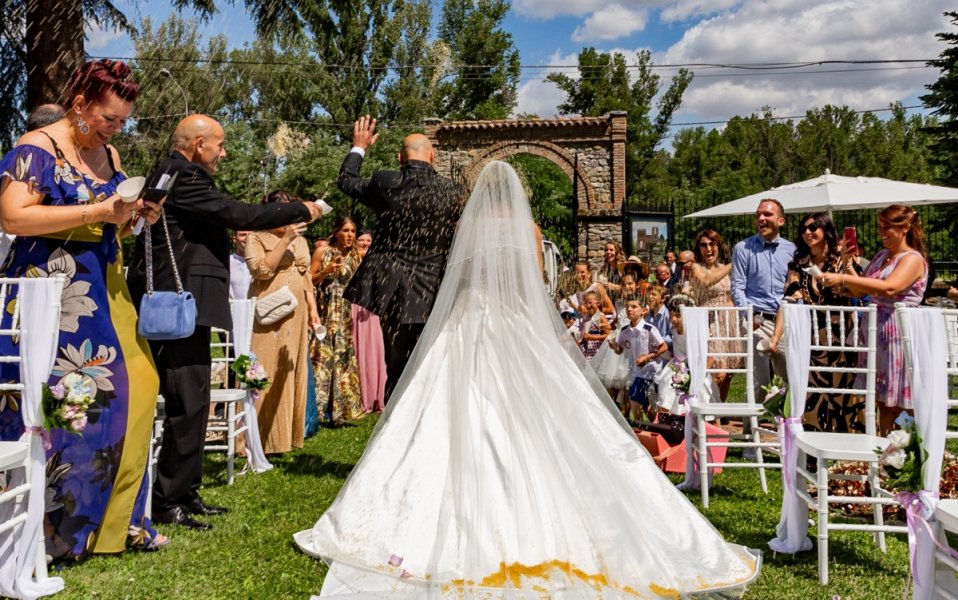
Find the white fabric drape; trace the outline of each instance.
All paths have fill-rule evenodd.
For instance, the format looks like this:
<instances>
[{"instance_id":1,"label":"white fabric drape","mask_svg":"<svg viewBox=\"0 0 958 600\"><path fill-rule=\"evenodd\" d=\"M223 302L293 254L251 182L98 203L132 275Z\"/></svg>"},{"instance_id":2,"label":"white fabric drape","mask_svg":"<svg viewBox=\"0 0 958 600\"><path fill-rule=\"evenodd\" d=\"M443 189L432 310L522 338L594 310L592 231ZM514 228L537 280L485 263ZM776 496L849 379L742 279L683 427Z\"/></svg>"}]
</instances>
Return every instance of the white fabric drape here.
<instances>
[{"instance_id":1,"label":"white fabric drape","mask_svg":"<svg viewBox=\"0 0 958 600\"><path fill-rule=\"evenodd\" d=\"M802 415L804 411L810 364L811 331L811 312L806 305L784 304L783 309L787 332L785 336L790 399L789 416L779 420L779 435L782 451L782 465L783 493L781 515L776 531L776 537L769 541L769 547L776 552L791 554L812 549L812 542L807 535L808 525L808 507L799 497L796 490L797 451L794 438L802 431Z\"/></svg>"},{"instance_id":2,"label":"white fabric drape","mask_svg":"<svg viewBox=\"0 0 958 600\"><path fill-rule=\"evenodd\" d=\"M700 473L699 464L695 454L696 447L694 437L695 420L694 409L696 404L702 402L704 387L707 377L707 365L709 318L708 309L703 307L681 307L681 311L687 346L687 362L690 372L690 384L689 391L690 397L686 399L688 409L685 416L685 441L687 454L685 480L679 484L680 489L691 490L700 488ZM711 469L709 475L709 485L711 485Z\"/></svg>"},{"instance_id":3,"label":"white fabric drape","mask_svg":"<svg viewBox=\"0 0 958 600\"><path fill-rule=\"evenodd\" d=\"M253 394L256 390L248 390L244 400L246 445L247 461L253 471L258 473L270 470L274 467L266 458L259 433L257 416ZM233 325L233 333L234 355L238 357L250 352L255 305L255 299L233 299L230 303ZM269 374L271 378L276 374Z\"/></svg>"},{"instance_id":4,"label":"white fabric drape","mask_svg":"<svg viewBox=\"0 0 958 600\"><path fill-rule=\"evenodd\" d=\"M16 598L31 599L56 593L64 588L63 578L45 576L45 562L40 562L40 573L34 573L39 560L43 560L42 549L45 490L45 449L41 433L43 425L42 402L42 385L47 382L55 359L63 277L54 278L21 278L19 285L20 339L20 376L24 387L20 409L26 431L19 441L29 443L30 468L27 474L18 470L10 474L10 488L20 485L29 477L30 488L25 501L26 521L12 530L12 545L6 541L0 549L0 589L4 595Z\"/></svg>"},{"instance_id":5,"label":"white fabric drape","mask_svg":"<svg viewBox=\"0 0 958 600\"><path fill-rule=\"evenodd\" d=\"M932 309L910 308L898 312L907 333L905 352L912 356L910 382L917 430L922 438L922 448L928 453L922 472L924 490L908 498L912 506L905 506L906 510L928 522L934 519L934 505L938 495L947 421L948 382L946 369L948 361L947 326L941 312ZM934 597L935 559L935 544L928 527L917 518L908 518L914 600L929 600Z\"/></svg>"},{"instance_id":6,"label":"white fabric drape","mask_svg":"<svg viewBox=\"0 0 958 600\"><path fill-rule=\"evenodd\" d=\"M531 211L518 175L506 163L492 162L483 169L459 222L445 272L430 318L372 438L336 500L314 526L293 536L302 550L332 563L323 595L348 592L350 598L498 600L591 600L622 597L685 598L694 593L735 594L758 572L760 559L726 541L662 473L631 430L565 330L543 284ZM661 516L650 528L649 515Z\"/></svg>"}]
</instances>

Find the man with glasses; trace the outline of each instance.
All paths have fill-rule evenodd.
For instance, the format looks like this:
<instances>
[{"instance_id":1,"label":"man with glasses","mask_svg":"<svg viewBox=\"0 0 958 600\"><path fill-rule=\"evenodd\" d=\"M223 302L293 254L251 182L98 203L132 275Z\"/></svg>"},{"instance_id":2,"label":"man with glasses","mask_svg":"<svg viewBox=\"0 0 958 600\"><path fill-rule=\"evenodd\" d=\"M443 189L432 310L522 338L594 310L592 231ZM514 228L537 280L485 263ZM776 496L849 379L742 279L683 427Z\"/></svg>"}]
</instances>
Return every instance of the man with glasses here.
<instances>
[{"instance_id":1,"label":"man with glasses","mask_svg":"<svg viewBox=\"0 0 958 600\"><path fill-rule=\"evenodd\" d=\"M680 293L688 295L691 291L691 269L692 265L695 261L695 256L693 252L689 250L685 250L679 253L677 262L678 266L677 281L673 291L677 290Z\"/></svg>"},{"instance_id":2,"label":"man with glasses","mask_svg":"<svg viewBox=\"0 0 958 600\"><path fill-rule=\"evenodd\" d=\"M761 387L769 383L773 371L784 379L786 375L783 355L764 352L758 342L767 340L774 332L776 316L784 294L785 279L796 248L794 244L778 235L785 222L784 208L777 199L767 198L760 201L755 214L757 233L735 245L732 255L731 290L733 304L742 307L751 305L753 309L756 343L753 356L754 393L756 398L761 398ZM750 461L754 456L754 449L748 448L743 456Z\"/></svg>"}]
</instances>

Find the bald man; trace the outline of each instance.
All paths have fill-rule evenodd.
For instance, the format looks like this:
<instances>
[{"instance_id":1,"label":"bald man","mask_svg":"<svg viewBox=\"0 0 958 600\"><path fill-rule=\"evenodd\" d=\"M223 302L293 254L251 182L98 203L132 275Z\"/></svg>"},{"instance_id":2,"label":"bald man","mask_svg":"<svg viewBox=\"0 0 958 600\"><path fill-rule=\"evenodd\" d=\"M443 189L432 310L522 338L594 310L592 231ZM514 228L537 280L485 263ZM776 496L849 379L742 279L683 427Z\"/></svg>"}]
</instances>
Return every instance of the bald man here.
<instances>
[{"instance_id":1,"label":"bald man","mask_svg":"<svg viewBox=\"0 0 958 600\"><path fill-rule=\"evenodd\" d=\"M202 480L202 458L210 399L210 327L232 330L229 302L230 229L238 231L268 230L296 223L309 223L322 214L314 202L248 205L218 191L212 177L226 155L224 130L216 120L204 115L191 115L180 121L174 133L174 149L149 177L149 185L154 188L163 175L176 176L165 203L165 213L176 266L184 288L193 294L197 308L196 327L192 336L176 340L149 342L160 377L160 391L165 401L164 429L153 495L153 520L158 523L177 524L194 529L210 529L210 524L193 519L193 515L210 515L225 512L224 508L206 505L197 493ZM152 227L154 289L168 291L176 288L162 219ZM146 287L144 235L136 238L127 281L135 304L138 307Z\"/></svg>"},{"instance_id":2,"label":"bald man","mask_svg":"<svg viewBox=\"0 0 958 600\"><path fill-rule=\"evenodd\" d=\"M438 175L433 167L435 152L428 138L418 132L404 138L398 157L402 169L398 171L377 171L367 180L359 175L365 152L377 141L376 120L366 116L354 122L353 145L340 170L339 189L376 212L377 222L372 245L344 293L346 299L379 315L383 331L387 367L386 402L404 368L430 313L444 272L447 255L466 196L463 187Z\"/></svg>"}]
</instances>

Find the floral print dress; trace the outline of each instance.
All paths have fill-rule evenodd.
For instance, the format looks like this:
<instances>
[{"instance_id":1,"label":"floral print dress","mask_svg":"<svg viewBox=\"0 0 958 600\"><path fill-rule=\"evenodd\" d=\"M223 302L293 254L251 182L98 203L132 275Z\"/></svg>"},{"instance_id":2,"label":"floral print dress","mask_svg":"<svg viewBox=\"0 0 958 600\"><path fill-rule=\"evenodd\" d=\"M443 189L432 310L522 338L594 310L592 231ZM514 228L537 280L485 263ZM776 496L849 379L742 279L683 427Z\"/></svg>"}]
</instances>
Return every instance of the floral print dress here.
<instances>
[{"instance_id":1,"label":"floral print dress","mask_svg":"<svg viewBox=\"0 0 958 600\"><path fill-rule=\"evenodd\" d=\"M51 447L47 451L46 517L47 553L56 558L78 557L88 552L111 553L123 551L128 543L145 544L155 535L145 514L148 481L144 478L158 389L158 378L146 341L136 334L136 314L123 275L122 257L114 225L93 224L42 236L17 237L2 267L7 277L44 277L57 274L65 276L56 360L48 384L56 385L72 374L81 374L95 399L87 414L89 423L80 435L57 429L50 430ZM112 195L126 175L117 170L109 181L96 183L72 167L57 148L57 157L35 145L16 146L0 160L0 186L9 181L25 182L44 195L44 205L71 205L98 202ZM16 396L6 395L0 403L0 440L16 440L24 430ZM1 364L0 381L8 382L20 379L17 364ZM0 353L9 354L19 352L10 337L0 339ZM10 306L3 307L2 327L9 326Z\"/></svg>"},{"instance_id":2,"label":"floral print dress","mask_svg":"<svg viewBox=\"0 0 958 600\"><path fill-rule=\"evenodd\" d=\"M362 407L358 362L353 339L352 306L350 302L343 299L343 292L360 264L355 252L345 254L341 269L317 283L317 306L323 324L328 332L323 340L314 340L311 349L315 380L316 401L320 415L327 414L332 424L361 418L365 414ZM340 255L340 249L328 247L322 257L322 268L326 268L332 260Z\"/></svg>"}]
</instances>

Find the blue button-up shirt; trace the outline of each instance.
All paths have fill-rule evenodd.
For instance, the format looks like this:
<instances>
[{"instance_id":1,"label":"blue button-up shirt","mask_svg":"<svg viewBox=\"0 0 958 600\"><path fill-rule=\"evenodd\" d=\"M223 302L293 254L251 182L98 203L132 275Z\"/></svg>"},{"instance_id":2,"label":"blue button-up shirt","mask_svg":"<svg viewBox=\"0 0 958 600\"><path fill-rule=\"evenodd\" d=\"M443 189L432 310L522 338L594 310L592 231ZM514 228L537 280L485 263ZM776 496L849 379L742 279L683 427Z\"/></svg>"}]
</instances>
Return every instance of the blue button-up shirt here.
<instances>
[{"instance_id":1,"label":"blue button-up shirt","mask_svg":"<svg viewBox=\"0 0 958 600\"><path fill-rule=\"evenodd\" d=\"M784 294L784 286L789 264L793 258L796 248L793 243L779 236L767 244L765 238L756 234L736 244L733 250L732 260L731 287L732 300L736 306L752 305L755 312L776 313Z\"/></svg>"}]
</instances>

